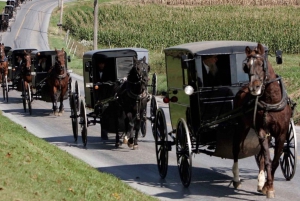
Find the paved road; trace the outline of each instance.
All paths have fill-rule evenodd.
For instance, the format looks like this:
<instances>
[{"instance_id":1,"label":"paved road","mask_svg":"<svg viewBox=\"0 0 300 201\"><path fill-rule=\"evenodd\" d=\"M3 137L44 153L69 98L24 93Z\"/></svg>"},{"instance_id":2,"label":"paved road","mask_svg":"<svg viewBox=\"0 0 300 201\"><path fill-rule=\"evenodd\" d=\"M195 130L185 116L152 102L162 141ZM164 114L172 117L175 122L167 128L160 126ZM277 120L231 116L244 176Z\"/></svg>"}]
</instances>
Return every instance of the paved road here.
<instances>
[{"instance_id":1,"label":"paved road","mask_svg":"<svg viewBox=\"0 0 300 201\"><path fill-rule=\"evenodd\" d=\"M38 100L34 100L32 105L33 109L33 116L23 112L20 92L14 91L9 91L9 103L0 101L0 108L6 116L26 128L30 132L91 165L100 171L104 171L115 175L131 186L139 190L162 200L232 200L236 199L247 200L265 200L266 198L256 192L256 188L257 168L253 157L248 158L240 161L240 172L243 183L243 187L239 190L234 190L232 186L229 186L232 176L231 170L232 160L218 158L200 154L193 157L193 169L192 182L189 188L184 188L181 183L176 164L176 155L174 149L169 153L169 168L167 177L164 180L160 179L157 169L154 145L154 140L148 123L148 131L145 138L140 138L139 149L134 151L123 145L121 148L116 149L114 146L113 134L109 135L110 140L106 141L101 141L100 137L100 125L88 127L88 145L84 149L80 138L75 144L72 134L70 115L70 109L67 101L65 101L65 113L60 117L56 117L51 114L51 103ZM57 0L34 0L22 6L22 9L18 11L16 22L12 23L12 31L4 34L2 42L15 48L30 47L34 47L40 49L48 49L47 30L50 14L53 8L57 6ZM299 170L292 181L285 181L279 168L275 176L276 200L298 200L300 196L299 186L300 182L300 175ZM73 80L78 80L83 99L82 77L73 74ZM167 118L167 122L169 122L168 107L159 100L159 106L165 109Z\"/></svg>"}]
</instances>

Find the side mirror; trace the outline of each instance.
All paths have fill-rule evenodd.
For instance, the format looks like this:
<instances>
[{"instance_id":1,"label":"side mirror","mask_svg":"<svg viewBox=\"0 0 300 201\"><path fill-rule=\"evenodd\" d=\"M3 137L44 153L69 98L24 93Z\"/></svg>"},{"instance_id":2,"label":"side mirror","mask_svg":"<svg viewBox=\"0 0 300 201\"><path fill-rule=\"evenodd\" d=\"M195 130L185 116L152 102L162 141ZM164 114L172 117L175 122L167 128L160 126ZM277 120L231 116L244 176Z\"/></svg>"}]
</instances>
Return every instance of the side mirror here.
<instances>
[{"instance_id":1,"label":"side mirror","mask_svg":"<svg viewBox=\"0 0 300 201\"><path fill-rule=\"evenodd\" d=\"M181 58L181 65L183 69L188 69L189 66L187 60L188 59L187 55L182 55Z\"/></svg>"},{"instance_id":2,"label":"side mirror","mask_svg":"<svg viewBox=\"0 0 300 201\"><path fill-rule=\"evenodd\" d=\"M71 58L72 57L68 56L67 57L68 62L71 62Z\"/></svg>"},{"instance_id":3,"label":"side mirror","mask_svg":"<svg viewBox=\"0 0 300 201\"><path fill-rule=\"evenodd\" d=\"M282 64L282 51L281 50L277 50L276 53L276 63L278 64Z\"/></svg>"}]
</instances>

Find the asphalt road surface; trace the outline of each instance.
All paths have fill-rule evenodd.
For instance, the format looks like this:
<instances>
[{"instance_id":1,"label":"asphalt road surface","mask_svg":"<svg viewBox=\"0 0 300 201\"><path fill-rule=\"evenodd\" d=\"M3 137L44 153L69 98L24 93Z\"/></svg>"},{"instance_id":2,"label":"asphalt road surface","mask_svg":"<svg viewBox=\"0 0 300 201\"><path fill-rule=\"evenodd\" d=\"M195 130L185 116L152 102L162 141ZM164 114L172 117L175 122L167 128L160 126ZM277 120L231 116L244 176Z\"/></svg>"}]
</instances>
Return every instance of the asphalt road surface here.
<instances>
[{"instance_id":1,"label":"asphalt road surface","mask_svg":"<svg viewBox=\"0 0 300 201\"><path fill-rule=\"evenodd\" d=\"M213 157L203 154L193 156L192 182L189 188L184 188L181 183L176 162L175 146L169 153L169 167L166 179L160 179L157 168L156 161L154 139L150 127L150 122L148 122L147 133L146 138L139 138L139 150L131 150L125 145L116 149L114 146L114 134L109 134L109 141L102 141L100 138L100 125L98 125L88 127L88 141L87 148L83 147L80 134L77 144L74 140L72 133L70 114L70 108L67 100L65 100L65 113L59 117L53 116L51 113L52 104L41 100L34 100L32 104L33 112L31 116L23 111L22 101L20 92L11 90L9 93L9 99L8 103L4 102L1 93L0 98L0 108L6 116L22 126L35 135L64 150L81 160L82 160L101 171L107 172L113 174L131 186L145 193L163 200L266 200L266 197L256 192L258 168L253 157L240 160L240 176L243 182L241 189L235 190L230 183L232 176L231 169L233 162L232 160ZM11 23L12 28L10 32L2 33L2 42L6 45L16 48L26 48L30 47L44 50L49 48L47 36L48 23L50 18L51 12L58 4L58 0L34 0L21 6L21 9L17 11L16 21ZM279 167L276 172L275 179L276 200L298 200L300 196L299 186L300 184L300 173L296 171L295 177L290 181L285 180ZM73 74L73 85L75 80L78 80L81 93L81 98L84 98L82 77ZM159 107L164 108L167 118L167 123L170 128L168 106L158 98ZM297 134L298 140L300 136ZM298 133L300 132L297 126Z\"/></svg>"}]
</instances>

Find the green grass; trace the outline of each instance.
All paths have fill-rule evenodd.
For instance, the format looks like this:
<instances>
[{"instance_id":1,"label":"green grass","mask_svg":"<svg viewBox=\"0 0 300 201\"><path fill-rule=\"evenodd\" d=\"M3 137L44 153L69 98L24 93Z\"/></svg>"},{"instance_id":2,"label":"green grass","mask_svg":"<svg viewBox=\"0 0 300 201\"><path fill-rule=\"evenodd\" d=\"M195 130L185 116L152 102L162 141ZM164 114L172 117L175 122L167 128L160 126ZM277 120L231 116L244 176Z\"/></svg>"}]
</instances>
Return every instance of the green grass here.
<instances>
[{"instance_id":1,"label":"green grass","mask_svg":"<svg viewBox=\"0 0 300 201\"><path fill-rule=\"evenodd\" d=\"M0 167L1 171L0 180L0 200L28 200L33 201L37 200L54 201L63 200L68 201L83 200L87 201L104 200L157 200L139 192L112 175L98 171L87 164L43 140L36 137L28 132L22 127L14 123L0 113L0 154L1 160Z\"/></svg>"},{"instance_id":2,"label":"green grass","mask_svg":"<svg viewBox=\"0 0 300 201\"><path fill-rule=\"evenodd\" d=\"M4 11L3 10L6 5L6 2L2 2L1 0L0 5L0 11Z\"/></svg>"}]
</instances>

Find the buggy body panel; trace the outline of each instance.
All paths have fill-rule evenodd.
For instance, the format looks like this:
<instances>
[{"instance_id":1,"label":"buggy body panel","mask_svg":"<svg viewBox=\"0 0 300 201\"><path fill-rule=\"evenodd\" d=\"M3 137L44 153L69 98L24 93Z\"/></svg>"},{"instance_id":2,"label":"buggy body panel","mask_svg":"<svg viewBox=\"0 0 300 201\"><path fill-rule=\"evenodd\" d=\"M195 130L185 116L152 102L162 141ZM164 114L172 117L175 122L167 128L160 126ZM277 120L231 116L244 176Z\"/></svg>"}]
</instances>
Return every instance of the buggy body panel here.
<instances>
[{"instance_id":1,"label":"buggy body panel","mask_svg":"<svg viewBox=\"0 0 300 201\"><path fill-rule=\"evenodd\" d=\"M167 48L164 50L165 54L167 82L167 96L171 99L176 96L177 102L169 102L170 117L172 128L175 129L179 118L183 118L187 122L192 138L198 139L200 145L216 144L216 148L213 155L225 158L233 158L232 151L232 137L235 130L235 120L225 120L220 122L214 123L227 113L229 116L233 109L233 101L235 96L241 87L248 83L248 76L243 71L242 65L245 58L245 46L254 47L258 46L256 42L238 41L206 41L202 42L189 43ZM218 68L222 75L222 85L211 87L203 86L202 63L202 57L208 55L217 55L219 59L217 63ZM240 158L248 157L255 154L259 150L258 139L252 128L244 144L246 153L240 153ZM184 88L188 85L192 86L195 92L191 96L185 95ZM265 49L266 56L268 52L267 46Z\"/></svg>"}]
</instances>

